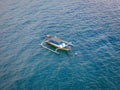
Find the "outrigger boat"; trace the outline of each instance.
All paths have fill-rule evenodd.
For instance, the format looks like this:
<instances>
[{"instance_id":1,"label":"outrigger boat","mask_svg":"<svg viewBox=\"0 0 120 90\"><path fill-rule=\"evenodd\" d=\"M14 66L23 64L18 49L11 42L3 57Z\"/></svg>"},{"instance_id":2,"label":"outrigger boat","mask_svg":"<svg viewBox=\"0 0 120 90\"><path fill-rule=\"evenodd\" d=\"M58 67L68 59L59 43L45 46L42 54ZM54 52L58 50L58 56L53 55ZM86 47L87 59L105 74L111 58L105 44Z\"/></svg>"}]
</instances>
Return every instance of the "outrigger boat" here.
<instances>
[{"instance_id":1,"label":"outrigger boat","mask_svg":"<svg viewBox=\"0 0 120 90\"><path fill-rule=\"evenodd\" d=\"M46 40L39 44L42 46L42 47L48 49L48 50L53 52L57 54L59 54L58 50L69 51L71 50L71 47L69 46L73 46L71 42L67 42L63 40L59 39L56 37L54 37L50 35L46 35ZM55 50L52 49L44 45L44 43L46 43L56 48L55 49Z\"/></svg>"}]
</instances>

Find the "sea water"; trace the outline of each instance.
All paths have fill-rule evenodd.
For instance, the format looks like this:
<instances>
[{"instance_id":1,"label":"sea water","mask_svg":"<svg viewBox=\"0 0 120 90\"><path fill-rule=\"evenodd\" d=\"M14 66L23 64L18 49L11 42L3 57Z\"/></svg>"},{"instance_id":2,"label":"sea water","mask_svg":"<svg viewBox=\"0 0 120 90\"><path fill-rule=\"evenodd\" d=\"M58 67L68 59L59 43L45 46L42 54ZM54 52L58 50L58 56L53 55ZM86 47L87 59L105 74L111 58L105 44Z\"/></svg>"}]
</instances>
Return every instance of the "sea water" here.
<instances>
[{"instance_id":1,"label":"sea water","mask_svg":"<svg viewBox=\"0 0 120 90\"><path fill-rule=\"evenodd\" d=\"M0 90L120 90L120 0L0 0ZM45 49L38 45L42 42L45 38L46 33L51 35L56 36L64 40L72 42L74 45L71 50L71 51L67 53L63 51L60 51L60 56Z\"/></svg>"}]
</instances>

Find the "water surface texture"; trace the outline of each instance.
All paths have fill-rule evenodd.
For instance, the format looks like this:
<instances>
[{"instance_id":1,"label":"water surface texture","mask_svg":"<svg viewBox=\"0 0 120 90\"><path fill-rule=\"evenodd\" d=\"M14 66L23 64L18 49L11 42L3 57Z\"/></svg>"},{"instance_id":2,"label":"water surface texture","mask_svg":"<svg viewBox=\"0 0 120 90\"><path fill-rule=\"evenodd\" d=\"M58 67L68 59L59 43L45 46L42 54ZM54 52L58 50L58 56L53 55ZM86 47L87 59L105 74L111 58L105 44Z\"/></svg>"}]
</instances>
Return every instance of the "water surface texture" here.
<instances>
[{"instance_id":1,"label":"water surface texture","mask_svg":"<svg viewBox=\"0 0 120 90\"><path fill-rule=\"evenodd\" d=\"M120 0L0 0L0 90L120 90ZM60 51L61 55L57 55L39 46L39 43L43 41L46 34L50 34L58 37L65 40L70 41L75 45L69 53Z\"/></svg>"}]
</instances>

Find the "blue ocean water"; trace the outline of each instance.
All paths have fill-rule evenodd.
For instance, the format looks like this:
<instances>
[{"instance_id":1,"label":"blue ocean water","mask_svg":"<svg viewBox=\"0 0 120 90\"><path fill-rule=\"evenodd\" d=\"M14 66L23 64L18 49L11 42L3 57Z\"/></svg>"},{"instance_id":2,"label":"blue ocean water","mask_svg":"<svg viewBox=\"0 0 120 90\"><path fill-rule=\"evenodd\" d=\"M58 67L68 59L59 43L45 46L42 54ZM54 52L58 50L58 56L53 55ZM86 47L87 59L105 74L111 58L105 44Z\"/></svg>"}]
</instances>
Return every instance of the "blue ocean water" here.
<instances>
[{"instance_id":1,"label":"blue ocean water","mask_svg":"<svg viewBox=\"0 0 120 90\"><path fill-rule=\"evenodd\" d=\"M0 0L0 90L120 90L120 0ZM39 46L39 43L45 39L45 34L50 34L59 37L64 40L71 41L74 45L71 50L68 54L64 52L60 51L61 55L57 55ZM74 54L77 53L77 55Z\"/></svg>"}]
</instances>

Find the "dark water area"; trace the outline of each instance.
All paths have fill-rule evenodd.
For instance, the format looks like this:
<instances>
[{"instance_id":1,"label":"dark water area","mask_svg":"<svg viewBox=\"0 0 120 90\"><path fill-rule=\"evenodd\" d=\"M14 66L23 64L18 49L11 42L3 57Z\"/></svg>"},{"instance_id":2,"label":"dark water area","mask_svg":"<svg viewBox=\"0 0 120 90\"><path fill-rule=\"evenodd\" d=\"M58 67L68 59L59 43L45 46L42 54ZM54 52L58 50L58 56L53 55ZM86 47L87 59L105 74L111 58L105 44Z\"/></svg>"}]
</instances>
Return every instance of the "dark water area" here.
<instances>
[{"instance_id":1,"label":"dark water area","mask_svg":"<svg viewBox=\"0 0 120 90\"><path fill-rule=\"evenodd\" d=\"M0 90L120 90L120 0L0 0ZM74 45L69 53L67 53L60 51L60 55L51 52L38 45L45 39L45 34L50 34L58 37L67 41L71 41ZM77 55L74 54L77 53Z\"/></svg>"}]
</instances>

